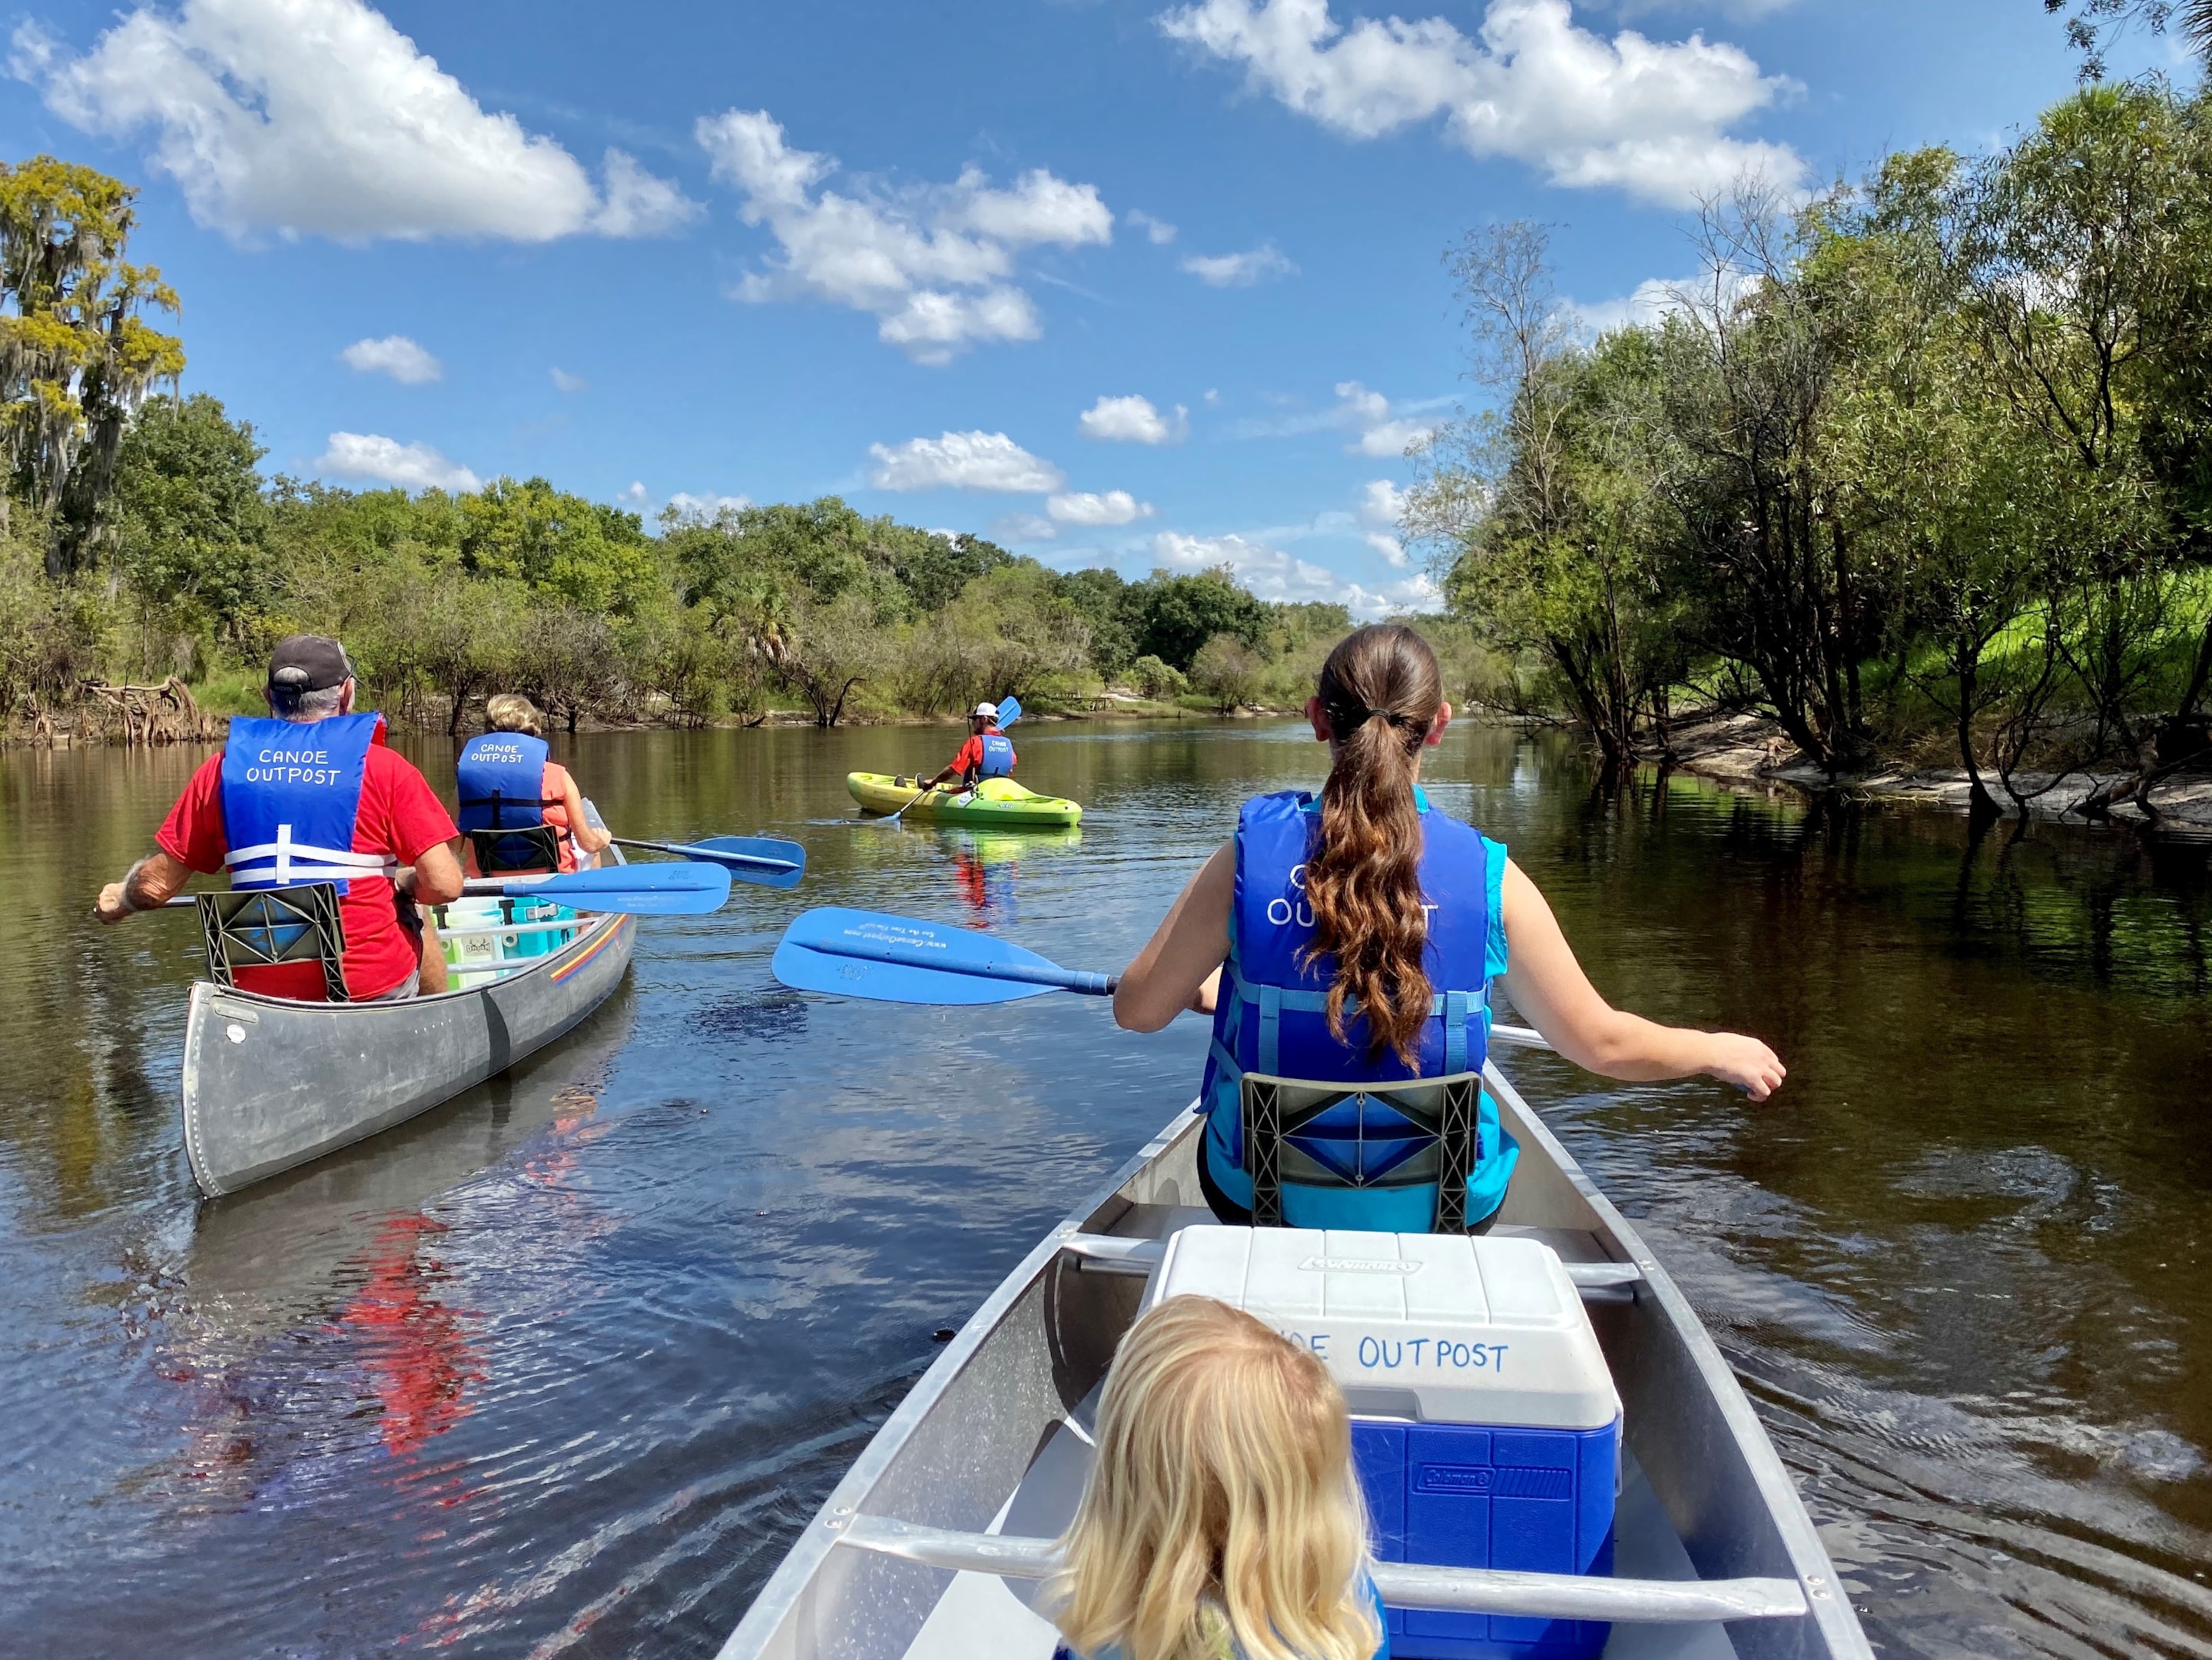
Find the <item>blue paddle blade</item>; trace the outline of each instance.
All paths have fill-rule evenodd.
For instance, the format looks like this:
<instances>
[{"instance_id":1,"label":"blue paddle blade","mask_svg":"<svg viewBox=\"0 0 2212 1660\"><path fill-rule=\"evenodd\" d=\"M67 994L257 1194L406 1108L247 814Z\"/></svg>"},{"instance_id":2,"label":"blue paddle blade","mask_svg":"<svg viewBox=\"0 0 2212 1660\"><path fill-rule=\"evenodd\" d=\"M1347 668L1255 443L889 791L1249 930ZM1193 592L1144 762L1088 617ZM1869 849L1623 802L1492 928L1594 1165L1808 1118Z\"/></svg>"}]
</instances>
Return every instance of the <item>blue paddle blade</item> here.
<instances>
[{"instance_id":1,"label":"blue paddle blade","mask_svg":"<svg viewBox=\"0 0 2212 1660\"><path fill-rule=\"evenodd\" d=\"M805 848L796 842L770 837L721 836L671 848L688 859L707 860L726 866L738 880L773 888L797 887L804 876L806 855Z\"/></svg>"},{"instance_id":2,"label":"blue paddle blade","mask_svg":"<svg viewBox=\"0 0 2212 1660\"><path fill-rule=\"evenodd\" d=\"M466 884L470 891L501 893L509 897L554 898L581 910L645 915L705 914L719 909L726 900L731 883L729 871L717 865L684 863L619 866L539 877L477 879Z\"/></svg>"},{"instance_id":3,"label":"blue paddle blade","mask_svg":"<svg viewBox=\"0 0 2212 1660\"><path fill-rule=\"evenodd\" d=\"M1109 984L1104 976L1067 970L1011 942L966 930L900 916L832 907L807 910L792 922L771 961L777 980L792 988L890 1002L939 1006L978 1006L1032 997L1053 989L1103 990Z\"/></svg>"},{"instance_id":4,"label":"blue paddle blade","mask_svg":"<svg viewBox=\"0 0 2212 1660\"><path fill-rule=\"evenodd\" d=\"M998 723L1001 730L1013 724L1020 719L1023 713L1022 707L1015 697L1010 696L1000 703L998 710Z\"/></svg>"}]
</instances>

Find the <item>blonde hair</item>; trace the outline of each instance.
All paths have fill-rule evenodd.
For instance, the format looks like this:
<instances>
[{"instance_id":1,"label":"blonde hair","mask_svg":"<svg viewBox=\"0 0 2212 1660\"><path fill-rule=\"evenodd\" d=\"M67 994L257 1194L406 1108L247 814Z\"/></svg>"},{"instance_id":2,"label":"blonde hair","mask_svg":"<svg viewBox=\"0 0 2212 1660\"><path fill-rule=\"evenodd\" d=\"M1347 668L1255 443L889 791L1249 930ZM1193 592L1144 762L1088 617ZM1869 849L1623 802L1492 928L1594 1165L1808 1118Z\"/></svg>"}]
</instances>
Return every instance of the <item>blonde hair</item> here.
<instances>
[{"instance_id":1,"label":"blonde hair","mask_svg":"<svg viewBox=\"0 0 2212 1660\"><path fill-rule=\"evenodd\" d=\"M529 697L518 694L494 694L487 699L485 708L487 725L490 730L520 732L538 737L544 736L543 718Z\"/></svg>"},{"instance_id":2,"label":"blonde hair","mask_svg":"<svg viewBox=\"0 0 2212 1660\"><path fill-rule=\"evenodd\" d=\"M1093 1657L1116 1645L1127 1660L1216 1660L1231 1639L1247 1660L1368 1660L1382 1639L1364 1588L1369 1560L1364 1507L1352 1475L1348 1420L1342 1396L1320 1361L1248 1315L1208 1298L1174 1297L1140 1318L1122 1340L1108 1377L1098 1419L1096 1462L1064 1541L1064 1566L1046 1590L1060 1631L1072 1651Z\"/></svg>"}]
</instances>

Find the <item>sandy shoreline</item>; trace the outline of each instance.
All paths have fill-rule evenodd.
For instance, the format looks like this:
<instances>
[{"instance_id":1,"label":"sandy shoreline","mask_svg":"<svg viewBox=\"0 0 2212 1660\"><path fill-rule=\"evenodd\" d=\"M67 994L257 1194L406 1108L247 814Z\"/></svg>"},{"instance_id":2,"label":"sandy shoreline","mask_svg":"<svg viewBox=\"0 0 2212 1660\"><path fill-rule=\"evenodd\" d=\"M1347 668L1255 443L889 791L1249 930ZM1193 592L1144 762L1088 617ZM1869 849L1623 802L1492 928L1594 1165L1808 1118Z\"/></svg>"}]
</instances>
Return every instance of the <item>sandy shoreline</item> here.
<instances>
[{"instance_id":1,"label":"sandy shoreline","mask_svg":"<svg viewBox=\"0 0 2212 1660\"><path fill-rule=\"evenodd\" d=\"M1672 730L1677 765L1683 770L1730 784L1785 785L1815 794L1833 792L1920 803L1964 814L1968 810L1971 783L1962 769L1917 769L1887 765L1832 779L1799 753L1772 721L1753 713L1705 716L1677 724ZM2212 776L2188 772L2165 781L2153 793L2163 828L2212 834ZM2084 821L2073 810L2094 792L2122 775L2108 772L2076 775L2033 800L2029 810L2035 819ZM2152 822L2131 803L2120 803L2110 809L2112 821L2141 826ZM2016 775L2024 789L2044 785L2050 775L2025 773ZM2008 818L2014 814L1994 776L1984 780Z\"/></svg>"}]
</instances>

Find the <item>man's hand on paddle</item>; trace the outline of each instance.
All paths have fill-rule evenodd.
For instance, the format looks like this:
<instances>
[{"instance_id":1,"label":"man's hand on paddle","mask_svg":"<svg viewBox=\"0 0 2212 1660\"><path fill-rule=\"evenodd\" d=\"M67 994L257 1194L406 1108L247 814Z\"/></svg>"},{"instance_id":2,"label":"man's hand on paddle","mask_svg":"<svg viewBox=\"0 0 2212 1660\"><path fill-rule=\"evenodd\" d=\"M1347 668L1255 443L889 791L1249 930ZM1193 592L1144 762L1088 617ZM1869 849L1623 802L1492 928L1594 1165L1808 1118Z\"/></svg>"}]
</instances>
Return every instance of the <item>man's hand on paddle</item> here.
<instances>
[{"instance_id":1,"label":"man's hand on paddle","mask_svg":"<svg viewBox=\"0 0 2212 1660\"><path fill-rule=\"evenodd\" d=\"M105 885L95 903L95 917L104 924L113 924L138 911L159 908L182 889L191 873L188 867L165 852L158 851L136 863L122 879Z\"/></svg>"}]
</instances>

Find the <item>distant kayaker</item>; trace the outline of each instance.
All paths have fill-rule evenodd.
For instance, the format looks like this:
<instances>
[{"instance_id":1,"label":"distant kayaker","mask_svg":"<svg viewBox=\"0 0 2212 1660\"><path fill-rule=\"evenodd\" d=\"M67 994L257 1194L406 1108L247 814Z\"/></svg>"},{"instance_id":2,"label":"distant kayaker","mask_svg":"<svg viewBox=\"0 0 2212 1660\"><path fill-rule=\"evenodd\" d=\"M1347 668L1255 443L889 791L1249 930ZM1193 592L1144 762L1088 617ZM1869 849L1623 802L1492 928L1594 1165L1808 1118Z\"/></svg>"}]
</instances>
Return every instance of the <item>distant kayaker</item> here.
<instances>
[{"instance_id":1,"label":"distant kayaker","mask_svg":"<svg viewBox=\"0 0 2212 1660\"><path fill-rule=\"evenodd\" d=\"M1487 1050L1490 981L1503 975L1512 1006L1565 1056L1600 1075L1639 1082L1710 1073L1763 1100L1783 1082L1786 1068L1757 1037L1662 1026L1610 1006L1589 982L1542 895L1498 843L1431 807L1419 782L1422 751L1440 742L1451 715L1431 649L1413 629L1388 623L1358 629L1332 651L1304 712L1333 758L1320 801L1297 791L1257 797L1243 805L1234 839L1208 858L1121 979L1114 1003L1118 1025L1140 1032L1161 1030L1186 1008L1212 1014L1215 1026L1200 1097L1208 1123L1199 1172L1210 1206L1226 1221L1249 1220L1254 1187L1245 1165L1239 1082L1244 1072L1324 1082L1367 1083L1480 1072ZM1371 1097L1333 1107L1297 1136L1308 1183L1282 1180L1284 1219L1294 1225L1426 1232L1437 1212L1437 1181L1389 1181L1426 1137ZM1496 1217L1519 1152L1483 1096L1465 1217L1477 1229Z\"/></svg>"},{"instance_id":2,"label":"distant kayaker","mask_svg":"<svg viewBox=\"0 0 2212 1660\"><path fill-rule=\"evenodd\" d=\"M971 789L983 779L1011 777L1018 759L1011 740L1000 730L998 708L989 702L979 702L969 717L970 734L949 766L931 779L916 781L917 788L927 789L957 779L963 787Z\"/></svg>"},{"instance_id":3,"label":"distant kayaker","mask_svg":"<svg viewBox=\"0 0 2212 1660\"><path fill-rule=\"evenodd\" d=\"M478 874L476 832L549 827L554 830L557 870L576 870L579 854L594 855L610 844L610 836L591 825L579 789L566 769L550 759L541 714L529 698L517 694L495 694L486 701L487 731L464 746L456 762L460 827L467 838L465 852L469 874ZM518 836L493 843L496 867L502 873L546 870L542 837Z\"/></svg>"},{"instance_id":4,"label":"distant kayaker","mask_svg":"<svg viewBox=\"0 0 2212 1660\"><path fill-rule=\"evenodd\" d=\"M459 831L422 773L386 745L383 717L354 711L356 680L339 642L319 635L292 635L278 642L264 689L270 719L233 719L223 751L203 762L156 834L156 849L100 893L95 913L104 923L158 907L182 889L191 874L228 870L233 888L281 888L326 880L339 884L344 985L354 1000L392 1000L446 988L443 955L419 908L455 900L463 891L461 866L449 845ZM240 989L307 1001L326 999L322 967L308 962L238 969Z\"/></svg>"}]
</instances>

